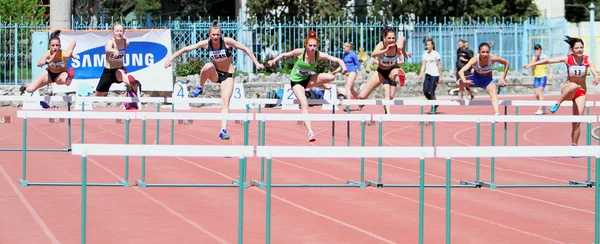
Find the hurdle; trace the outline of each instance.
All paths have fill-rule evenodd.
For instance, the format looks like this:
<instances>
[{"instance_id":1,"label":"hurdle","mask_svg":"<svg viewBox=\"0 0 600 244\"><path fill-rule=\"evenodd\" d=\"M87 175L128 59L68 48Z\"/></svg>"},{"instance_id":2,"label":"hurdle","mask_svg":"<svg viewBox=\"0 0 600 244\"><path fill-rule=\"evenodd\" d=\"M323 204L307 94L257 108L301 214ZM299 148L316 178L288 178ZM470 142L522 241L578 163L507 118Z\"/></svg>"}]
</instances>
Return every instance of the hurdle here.
<instances>
[{"instance_id":1,"label":"hurdle","mask_svg":"<svg viewBox=\"0 0 600 244\"><path fill-rule=\"evenodd\" d=\"M583 115L579 116L567 115L557 115L540 117L536 115L511 115L507 116L488 116L486 121L491 122L491 146L495 146L495 122L519 122L523 123L525 122L532 123L530 122L557 123L586 123L586 142L587 146L591 146L591 134L592 122L598 122L598 116L587 116ZM499 185L494 182L495 178L495 157L491 157L491 174L489 182L471 182L465 181L460 183L471 184L479 184L483 186L491 188L522 187L592 187L593 183L591 181L591 156L588 156L587 169L587 180L583 182L575 180L571 180L566 184L507 184ZM571 149L576 147L570 146Z\"/></svg>"},{"instance_id":2,"label":"hurdle","mask_svg":"<svg viewBox=\"0 0 600 244\"><path fill-rule=\"evenodd\" d=\"M423 243L424 231L424 184L425 158L434 158L434 147L379 147L371 146L367 147L363 146L337 147L287 146L256 146L256 157L267 157L266 182L266 239L266 243L270 243L271 225L271 187L275 185L271 181L271 174L272 158L369 158L376 158L380 157L391 158L410 158L414 159L419 158L420 163L419 203L419 243Z\"/></svg>"},{"instance_id":3,"label":"hurdle","mask_svg":"<svg viewBox=\"0 0 600 244\"><path fill-rule=\"evenodd\" d=\"M378 146L382 147L383 135L383 122L420 122L421 124L425 122L432 122L432 147L435 146L435 122L467 122L476 123L476 145L477 147L481 145L480 137L481 123L487 121L487 116L483 115L432 115L410 114L373 114L372 116L373 120L378 122ZM382 179L383 169L383 158L379 157L378 160L378 173L377 180L367 180L366 183L369 186L373 186L378 188L387 187L418 187L418 184L403 184L383 183ZM420 135L420 146L424 146L424 133L423 126L421 126ZM456 184L451 187L479 187L478 184L474 184L470 185L466 184ZM480 162L477 158L476 165L476 181L479 182L479 166ZM446 187L442 184L428 184L424 187Z\"/></svg>"},{"instance_id":4,"label":"hurdle","mask_svg":"<svg viewBox=\"0 0 600 244\"><path fill-rule=\"evenodd\" d=\"M244 121L244 146L248 146L248 135L249 121L253 120L253 114L247 113L226 113L228 114L220 113L171 113L149 112L136 112L136 119L142 119L142 144L146 145L146 122L148 119L163 120L212 120L210 121L218 120L239 120ZM144 156L142 156L141 171L141 179L136 181L137 185L144 188L147 187L230 187L237 186L238 182L234 181L230 184L204 183L146 183L146 161ZM242 181L244 187L249 187L245 180L246 178L246 172L245 169L240 177L245 181Z\"/></svg>"},{"instance_id":5,"label":"hurdle","mask_svg":"<svg viewBox=\"0 0 600 244\"><path fill-rule=\"evenodd\" d=\"M35 101L39 102L43 101L48 102L67 102L67 111L72 111L70 110L72 99L72 97L68 96L41 96L37 97L19 96L0 96L0 101L19 101L23 102L28 101ZM69 152L71 149L71 121L69 118L67 121L67 141L67 148L28 148L27 151L52 152ZM13 122L11 116L2 116L0 124L9 123ZM13 148L0 148L0 151L22 151L25 149L23 147L19 148ZM65 122L58 120L51 120L54 118L49 118L49 123L60 123Z\"/></svg>"},{"instance_id":6,"label":"hurdle","mask_svg":"<svg viewBox=\"0 0 600 244\"><path fill-rule=\"evenodd\" d=\"M82 112L48 111L26 111L22 110L17 112L17 117L22 118L23 120L23 141L22 164L22 177L18 180L22 186L38 185L45 186L78 186L82 183L50 182L29 182L27 179L27 152L29 151L27 148L27 123L28 119L37 118L82 119L81 130L81 142L84 143L85 136L84 119L122 119L126 121L125 126L125 132L126 134L125 143L129 145L129 128L130 120L135 117L135 113L123 112ZM89 183L90 186L120 186L129 187L128 179L129 173L129 158L125 157L125 164L124 179L122 179L117 183Z\"/></svg>"},{"instance_id":7,"label":"hurdle","mask_svg":"<svg viewBox=\"0 0 600 244\"><path fill-rule=\"evenodd\" d=\"M371 114L318 114L318 117L313 114L272 114L270 113L266 114L256 114L256 120L258 120L262 128L260 132L262 135L262 140L259 141L259 146L265 146L266 129L266 121L343 121L361 121L361 146L365 146L365 127L366 121L370 121ZM361 158L360 181L353 180L349 180L344 184L305 184L301 183L297 184L271 184L271 186L278 187L358 187L363 188L365 187L364 180L364 158ZM267 185L264 184L264 161L261 161L261 180L252 180L250 184L263 188ZM335 138L332 130L332 145L333 147ZM310 148L316 149L314 146ZM349 135L347 140L350 140Z\"/></svg>"},{"instance_id":8,"label":"hurdle","mask_svg":"<svg viewBox=\"0 0 600 244\"><path fill-rule=\"evenodd\" d=\"M251 146L202 146L180 145L139 145L117 144L73 144L72 155L81 156L82 171L81 198L81 243L85 244L87 235L87 185L87 158L90 156L142 156L165 157L177 157L181 156L192 157L239 157L239 171L240 177L238 187L238 243L243 243L243 222L244 190L242 177L246 167L246 158L254 155L254 148Z\"/></svg>"},{"instance_id":9,"label":"hurdle","mask_svg":"<svg viewBox=\"0 0 600 244\"><path fill-rule=\"evenodd\" d=\"M517 157L559 157L580 156L595 157L596 161L595 175L596 179L594 183L595 189L595 239L594 243L599 244L600 202L600 185L598 181L600 174L600 146L581 146L577 147L567 146L485 146L477 148L477 150L470 150L472 147L436 147L436 157L446 159L446 243L450 243L451 239L451 189L450 185L451 177L451 158L498 157L512 158Z\"/></svg>"}]
</instances>

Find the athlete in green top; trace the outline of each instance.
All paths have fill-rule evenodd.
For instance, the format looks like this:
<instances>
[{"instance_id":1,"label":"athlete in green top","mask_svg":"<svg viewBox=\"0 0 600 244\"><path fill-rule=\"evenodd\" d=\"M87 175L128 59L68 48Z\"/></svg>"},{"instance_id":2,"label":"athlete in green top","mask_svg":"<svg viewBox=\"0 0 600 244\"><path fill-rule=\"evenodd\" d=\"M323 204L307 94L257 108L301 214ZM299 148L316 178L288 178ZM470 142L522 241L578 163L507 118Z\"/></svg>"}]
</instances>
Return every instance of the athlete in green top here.
<instances>
[{"instance_id":1,"label":"athlete in green top","mask_svg":"<svg viewBox=\"0 0 600 244\"><path fill-rule=\"evenodd\" d=\"M331 89L330 82L334 81L335 77L333 74L318 74L314 72L319 59L323 59L339 63L342 70L342 74L345 74L347 70L343 60L329 55L323 52L317 51L318 44L318 40L314 31L310 31L308 37L305 41L305 47L296 49L282 54L269 61L268 64L272 67L276 62L285 57L298 57L291 72L291 86L294 94L300 103L301 110L304 114L308 114L308 102L305 94L305 90L316 86L321 86L327 89ZM310 121L305 121L305 126L308 131L309 142L314 142L315 140L314 134L312 130Z\"/></svg>"}]
</instances>

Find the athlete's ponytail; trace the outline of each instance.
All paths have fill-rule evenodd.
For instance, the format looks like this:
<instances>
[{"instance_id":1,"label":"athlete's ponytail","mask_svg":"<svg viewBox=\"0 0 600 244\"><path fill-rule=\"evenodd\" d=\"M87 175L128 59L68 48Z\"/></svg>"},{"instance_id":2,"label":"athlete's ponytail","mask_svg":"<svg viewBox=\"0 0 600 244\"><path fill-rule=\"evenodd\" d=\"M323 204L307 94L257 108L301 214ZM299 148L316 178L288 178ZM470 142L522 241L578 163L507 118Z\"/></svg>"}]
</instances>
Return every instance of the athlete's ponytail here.
<instances>
[{"instance_id":1,"label":"athlete's ponytail","mask_svg":"<svg viewBox=\"0 0 600 244\"><path fill-rule=\"evenodd\" d=\"M60 44L59 34L60 36L61 30L57 30L53 32L50 35L49 42L51 42L53 40L58 40Z\"/></svg>"},{"instance_id":2,"label":"athlete's ponytail","mask_svg":"<svg viewBox=\"0 0 600 244\"><path fill-rule=\"evenodd\" d=\"M564 41L569 44L570 47L573 48L574 48L574 45L578 42L580 42L583 46L584 44L584 43L582 39L578 38L574 38L569 36L565 36L565 37Z\"/></svg>"},{"instance_id":3,"label":"athlete's ponytail","mask_svg":"<svg viewBox=\"0 0 600 244\"><path fill-rule=\"evenodd\" d=\"M385 38L388 34L388 33L392 32L392 34L395 30L389 26L385 24L383 25L384 27L382 31L382 38L385 39Z\"/></svg>"},{"instance_id":4,"label":"athlete's ponytail","mask_svg":"<svg viewBox=\"0 0 600 244\"><path fill-rule=\"evenodd\" d=\"M317 37L316 32L311 30L310 32L309 30L308 36L305 40L305 45L309 44L308 43L308 41L313 40L317 42L318 43L319 41Z\"/></svg>"},{"instance_id":5,"label":"athlete's ponytail","mask_svg":"<svg viewBox=\"0 0 600 244\"><path fill-rule=\"evenodd\" d=\"M213 24L209 29L209 33L213 30L218 30L222 35L222 31L221 27L218 24L218 20L214 19L216 20L213 20Z\"/></svg>"}]
</instances>

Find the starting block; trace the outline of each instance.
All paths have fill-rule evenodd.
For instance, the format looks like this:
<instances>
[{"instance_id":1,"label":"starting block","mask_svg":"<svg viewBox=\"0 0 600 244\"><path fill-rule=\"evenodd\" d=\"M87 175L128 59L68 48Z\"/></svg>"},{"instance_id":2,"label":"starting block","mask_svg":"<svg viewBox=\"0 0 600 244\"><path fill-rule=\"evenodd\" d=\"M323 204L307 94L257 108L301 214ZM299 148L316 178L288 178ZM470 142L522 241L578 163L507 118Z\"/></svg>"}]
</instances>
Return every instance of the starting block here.
<instances>
[{"instance_id":1,"label":"starting block","mask_svg":"<svg viewBox=\"0 0 600 244\"><path fill-rule=\"evenodd\" d=\"M5 116L0 117L0 124L3 124L12 123L11 116L7 115L3 115Z\"/></svg>"},{"instance_id":2,"label":"starting block","mask_svg":"<svg viewBox=\"0 0 600 244\"><path fill-rule=\"evenodd\" d=\"M49 118L49 123L64 123L65 119L63 118Z\"/></svg>"},{"instance_id":3,"label":"starting block","mask_svg":"<svg viewBox=\"0 0 600 244\"><path fill-rule=\"evenodd\" d=\"M181 125L189 125L193 124L193 120L189 120L185 119L186 120L178 120L178 124Z\"/></svg>"}]
</instances>

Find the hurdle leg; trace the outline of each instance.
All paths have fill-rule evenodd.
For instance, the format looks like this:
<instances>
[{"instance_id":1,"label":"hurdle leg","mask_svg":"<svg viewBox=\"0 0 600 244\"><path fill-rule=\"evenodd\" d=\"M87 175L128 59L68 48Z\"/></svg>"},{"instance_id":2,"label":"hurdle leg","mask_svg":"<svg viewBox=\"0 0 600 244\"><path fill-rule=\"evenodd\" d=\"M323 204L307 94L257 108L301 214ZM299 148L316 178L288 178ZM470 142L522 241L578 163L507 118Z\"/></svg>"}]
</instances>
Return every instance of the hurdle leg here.
<instances>
[{"instance_id":1,"label":"hurdle leg","mask_svg":"<svg viewBox=\"0 0 600 244\"><path fill-rule=\"evenodd\" d=\"M332 120L332 146L336 145L335 144L335 120ZM333 114L335 114L335 105L331 105L333 106L332 113Z\"/></svg>"},{"instance_id":2,"label":"hurdle leg","mask_svg":"<svg viewBox=\"0 0 600 244\"><path fill-rule=\"evenodd\" d=\"M365 188L366 184L365 186L364 171L364 158L361 158L360 169L360 182L359 182L352 180L347 181L347 183L353 185L357 185L361 188ZM361 123L361 146L364 147L365 145L365 127L366 121L363 120Z\"/></svg>"},{"instance_id":3,"label":"hurdle leg","mask_svg":"<svg viewBox=\"0 0 600 244\"><path fill-rule=\"evenodd\" d=\"M494 183L495 177L495 158L493 157L491 157L491 162L490 171L491 173L490 182L481 182L481 185L487 187L492 188L496 188L496 184ZM492 121L491 128L491 146L495 146L495 121Z\"/></svg>"},{"instance_id":4,"label":"hurdle leg","mask_svg":"<svg viewBox=\"0 0 600 244\"><path fill-rule=\"evenodd\" d=\"M158 118L156 121L156 145L160 144L159 142L160 126L160 121ZM160 112L161 107L160 103L157 103L157 112Z\"/></svg>"},{"instance_id":5,"label":"hurdle leg","mask_svg":"<svg viewBox=\"0 0 600 244\"><path fill-rule=\"evenodd\" d=\"M243 138L244 142L244 146L247 146L248 144L249 139L248 136L249 126L249 122L248 120L244 120L243 124L244 128L244 134ZM233 181L233 184L242 184L246 187L248 187L248 185L246 183L247 172L248 171L244 170L243 175L240 175L243 181L241 183L236 180ZM248 163L247 162L247 160L245 157L244 160L244 164Z\"/></svg>"},{"instance_id":6,"label":"hurdle leg","mask_svg":"<svg viewBox=\"0 0 600 244\"><path fill-rule=\"evenodd\" d=\"M130 187L129 180L129 156L125 156L125 168L124 179L119 181L122 185L127 188ZM130 130L130 119L126 119L125 122L125 129L126 133L125 138L125 144L129 144Z\"/></svg>"},{"instance_id":7,"label":"hurdle leg","mask_svg":"<svg viewBox=\"0 0 600 244\"><path fill-rule=\"evenodd\" d=\"M265 157L261 158L261 166L260 181L257 180L253 180L249 183L254 186L258 186L262 188L266 187L265 180ZM264 121L259 120L259 124L261 129L259 131L259 140L258 145L260 146L264 146L265 144L265 137L266 131L265 133L266 126L265 128L266 121L262 120ZM260 112L260 106L259 108L259 114Z\"/></svg>"},{"instance_id":8,"label":"hurdle leg","mask_svg":"<svg viewBox=\"0 0 600 244\"><path fill-rule=\"evenodd\" d=\"M480 159L478 156L476 159L475 182L465 180L461 180L459 184L468 185L472 185L477 188L481 188L480 175ZM480 121L477 121L476 126L476 146L478 147L481 145L480 140L480 133L481 129L480 125Z\"/></svg>"},{"instance_id":9,"label":"hurdle leg","mask_svg":"<svg viewBox=\"0 0 600 244\"><path fill-rule=\"evenodd\" d=\"M22 186L26 186L28 185L26 176L27 152L27 119L25 116L23 119L23 137L22 141L23 145L22 156L22 177L19 181Z\"/></svg>"},{"instance_id":10,"label":"hurdle leg","mask_svg":"<svg viewBox=\"0 0 600 244\"><path fill-rule=\"evenodd\" d=\"M371 180L370 180L365 183L369 186L374 186L378 188L382 188L383 187L382 180L382 158L378 158L378 175L377 180L376 182ZM378 146L382 147L382 122L380 119L379 123L378 134Z\"/></svg>"},{"instance_id":11,"label":"hurdle leg","mask_svg":"<svg viewBox=\"0 0 600 244\"><path fill-rule=\"evenodd\" d=\"M451 238L451 159L449 156L446 160L446 244L450 244Z\"/></svg>"},{"instance_id":12,"label":"hurdle leg","mask_svg":"<svg viewBox=\"0 0 600 244\"><path fill-rule=\"evenodd\" d=\"M515 146L518 146L519 137L518 130L518 124L520 123L516 122L515 123ZM519 109L518 105L516 106L515 107L515 115L518 115L519 111Z\"/></svg>"},{"instance_id":13,"label":"hurdle leg","mask_svg":"<svg viewBox=\"0 0 600 244\"><path fill-rule=\"evenodd\" d=\"M270 243L271 231L271 178L271 165L272 161L271 157L268 157L266 161L267 161L266 174L266 217L265 215L266 223L266 230L265 234L266 244Z\"/></svg>"},{"instance_id":14,"label":"hurdle leg","mask_svg":"<svg viewBox=\"0 0 600 244\"><path fill-rule=\"evenodd\" d=\"M351 142L350 141L350 121L347 121L347 146L350 146ZM350 114L350 110L348 108L347 113L348 114Z\"/></svg>"},{"instance_id":15,"label":"hurdle leg","mask_svg":"<svg viewBox=\"0 0 600 244\"><path fill-rule=\"evenodd\" d=\"M569 181L569 185L583 186L590 187L590 188L594 185L594 181L591 180L591 157L587 157L587 176L586 174L587 180L583 182L575 180L571 180ZM591 122L588 122L586 126L586 145L589 146L591 145L591 140L592 126Z\"/></svg>"},{"instance_id":16,"label":"hurdle leg","mask_svg":"<svg viewBox=\"0 0 600 244\"><path fill-rule=\"evenodd\" d=\"M81 192L82 196L81 201L81 243L84 244L86 243L86 211L87 203L86 205L87 197L87 156L84 155L82 158L82 179L81 188L82 186Z\"/></svg>"},{"instance_id":17,"label":"hurdle leg","mask_svg":"<svg viewBox=\"0 0 600 244\"><path fill-rule=\"evenodd\" d=\"M137 185L143 188L147 187L147 185L145 181L145 167L146 169L145 160L145 156L142 156L141 163L141 180L138 180L136 181ZM146 143L146 120L147 119L143 118L142 123L142 145L145 145Z\"/></svg>"},{"instance_id":18,"label":"hurdle leg","mask_svg":"<svg viewBox=\"0 0 600 244\"><path fill-rule=\"evenodd\" d=\"M243 243L243 219L244 207L243 209L244 203L244 191L245 183L244 185L245 180L244 176L246 171L246 158L244 157L240 157L239 160L239 174L240 176L238 182L238 243ZM245 126L247 125L246 121L245 120L246 125Z\"/></svg>"},{"instance_id":19,"label":"hurdle leg","mask_svg":"<svg viewBox=\"0 0 600 244\"><path fill-rule=\"evenodd\" d=\"M67 119L68 133L68 151L70 152L72 148L71 127L71 119L69 118ZM67 107L67 111L71 112L71 103L69 102L67 102L68 106Z\"/></svg>"},{"instance_id":20,"label":"hurdle leg","mask_svg":"<svg viewBox=\"0 0 600 244\"><path fill-rule=\"evenodd\" d=\"M599 181L600 169L600 158L596 157L595 180L594 184L595 186L595 237L594 242L595 244L599 244L600 242L600 185Z\"/></svg>"},{"instance_id":21,"label":"hurdle leg","mask_svg":"<svg viewBox=\"0 0 600 244\"><path fill-rule=\"evenodd\" d=\"M504 122L504 130L503 134L504 138L504 146L507 146L507 122ZM504 115L507 115L507 107L505 104L504 109Z\"/></svg>"},{"instance_id":22,"label":"hurdle leg","mask_svg":"<svg viewBox=\"0 0 600 244\"><path fill-rule=\"evenodd\" d=\"M420 158L420 168L419 173L420 177L419 184L419 244L423 244L424 236L424 186L425 184L424 179L424 175L425 167L424 158Z\"/></svg>"},{"instance_id":23,"label":"hurdle leg","mask_svg":"<svg viewBox=\"0 0 600 244\"><path fill-rule=\"evenodd\" d=\"M175 121L173 118L171 121L171 145L174 145L174 139L175 133L174 129ZM174 110L175 103L171 103L171 111L173 114Z\"/></svg>"}]
</instances>

